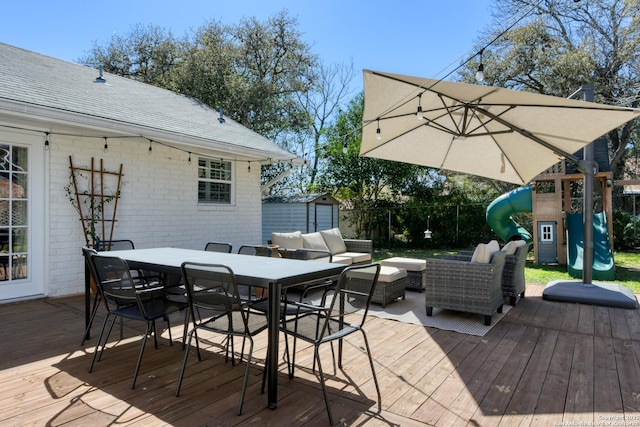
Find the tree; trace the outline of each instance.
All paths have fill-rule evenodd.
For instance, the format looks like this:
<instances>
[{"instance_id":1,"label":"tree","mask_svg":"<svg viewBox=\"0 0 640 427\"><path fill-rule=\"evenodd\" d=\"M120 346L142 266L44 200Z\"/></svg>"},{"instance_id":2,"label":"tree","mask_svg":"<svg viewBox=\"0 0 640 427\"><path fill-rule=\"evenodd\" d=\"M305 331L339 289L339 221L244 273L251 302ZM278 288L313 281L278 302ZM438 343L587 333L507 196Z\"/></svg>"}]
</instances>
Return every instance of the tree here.
<instances>
[{"instance_id":1,"label":"tree","mask_svg":"<svg viewBox=\"0 0 640 427\"><path fill-rule=\"evenodd\" d=\"M564 97L570 95L584 83L594 83L596 102L634 107L639 106L638 88L637 84L640 68L640 17L638 13L640 6L639 0L595 0L574 2L555 0L543 0L535 4L532 15L484 49L485 80L488 84ZM637 139L637 122L630 122L608 134L611 166L617 179L622 175L627 154ZM529 0L495 0L496 12L494 16L496 22L505 22L517 13L532 6ZM477 62L462 71L461 75L464 80L471 80L477 66Z\"/></svg>"},{"instance_id":2,"label":"tree","mask_svg":"<svg viewBox=\"0 0 640 427\"><path fill-rule=\"evenodd\" d=\"M97 68L101 65L106 72L130 78L146 83L162 87L169 87L173 70L180 56L179 43L173 36L171 32L160 27L151 25L145 26L139 24L132 27L131 32L126 35L114 35L107 46L100 46L94 41L92 48L78 61L82 64Z\"/></svg>"},{"instance_id":3,"label":"tree","mask_svg":"<svg viewBox=\"0 0 640 427\"><path fill-rule=\"evenodd\" d=\"M357 237L370 237L376 223L375 219L376 209L399 197L403 189L407 188L423 168L414 165L370 158L360 157L362 115L364 106L364 97L362 92L350 102L346 111L340 111L334 124L327 129L327 144L324 151L322 174L318 176L319 188L334 195L352 208L354 213L352 220Z\"/></svg>"}]
</instances>

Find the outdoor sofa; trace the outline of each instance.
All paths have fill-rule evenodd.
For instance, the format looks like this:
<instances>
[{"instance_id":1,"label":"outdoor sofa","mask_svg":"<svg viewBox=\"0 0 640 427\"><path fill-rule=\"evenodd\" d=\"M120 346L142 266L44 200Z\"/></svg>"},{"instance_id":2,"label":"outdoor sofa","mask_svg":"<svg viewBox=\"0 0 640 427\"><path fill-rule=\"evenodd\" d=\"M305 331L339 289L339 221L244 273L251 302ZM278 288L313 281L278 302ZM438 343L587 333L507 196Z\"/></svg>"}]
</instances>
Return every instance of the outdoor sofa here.
<instances>
[{"instance_id":1,"label":"outdoor sofa","mask_svg":"<svg viewBox=\"0 0 640 427\"><path fill-rule=\"evenodd\" d=\"M309 233L301 233L300 231L288 232L273 232L271 238L271 244L277 246L281 256L291 258L297 249L309 249L331 253L331 262L350 265L357 264L366 264L372 261L373 245L371 240L351 239L345 239L338 228L332 228L332 229ZM315 260L322 261L329 261L329 257L320 256Z\"/></svg>"}]
</instances>

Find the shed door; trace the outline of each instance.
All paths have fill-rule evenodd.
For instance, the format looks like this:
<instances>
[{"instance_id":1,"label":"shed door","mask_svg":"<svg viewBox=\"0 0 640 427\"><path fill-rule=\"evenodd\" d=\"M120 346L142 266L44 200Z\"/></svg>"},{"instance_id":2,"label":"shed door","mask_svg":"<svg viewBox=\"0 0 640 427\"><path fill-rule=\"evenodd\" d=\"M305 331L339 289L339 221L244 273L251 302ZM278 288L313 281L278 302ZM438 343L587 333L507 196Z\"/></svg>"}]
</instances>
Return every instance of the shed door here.
<instances>
[{"instance_id":1,"label":"shed door","mask_svg":"<svg viewBox=\"0 0 640 427\"><path fill-rule=\"evenodd\" d=\"M314 231L327 230L338 226L334 224L333 209L333 205L321 204L315 204L315 227Z\"/></svg>"},{"instance_id":2,"label":"shed door","mask_svg":"<svg viewBox=\"0 0 640 427\"><path fill-rule=\"evenodd\" d=\"M45 246L44 217L45 213L44 180L45 171L43 142L41 137L20 135L11 133L2 133L0 137L0 301L7 301L44 295L44 250Z\"/></svg>"}]
</instances>

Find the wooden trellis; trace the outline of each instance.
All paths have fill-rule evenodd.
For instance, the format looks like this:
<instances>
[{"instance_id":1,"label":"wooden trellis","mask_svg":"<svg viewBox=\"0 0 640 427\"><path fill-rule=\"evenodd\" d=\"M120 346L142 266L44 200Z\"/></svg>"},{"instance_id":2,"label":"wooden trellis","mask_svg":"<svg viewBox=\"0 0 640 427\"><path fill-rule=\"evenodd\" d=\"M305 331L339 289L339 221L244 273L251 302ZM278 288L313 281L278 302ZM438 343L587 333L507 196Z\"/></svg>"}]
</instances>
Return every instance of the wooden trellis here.
<instances>
[{"instance_id":1,"label":"wooden trellis","mask_svg":"<svg viewBox=\"0 0 640 427\"><path fill-rule=\"evenodd\" d=\"M91 158L90 168L74 166L72 156L69 155L71 176L73 191L68 188L68 194L72 203L79 214L87 246L93 247L98 240L112 240L116 221L116 215L123 173L122 174L123 165L121 164L118 172L104 170L103 162L100 158L100 167L96 170L94 158ZM79 177L86 178L86 188L79 188ZM109 187L106 180L115 180L115 189Z\"/></svg>"}]
</instances>

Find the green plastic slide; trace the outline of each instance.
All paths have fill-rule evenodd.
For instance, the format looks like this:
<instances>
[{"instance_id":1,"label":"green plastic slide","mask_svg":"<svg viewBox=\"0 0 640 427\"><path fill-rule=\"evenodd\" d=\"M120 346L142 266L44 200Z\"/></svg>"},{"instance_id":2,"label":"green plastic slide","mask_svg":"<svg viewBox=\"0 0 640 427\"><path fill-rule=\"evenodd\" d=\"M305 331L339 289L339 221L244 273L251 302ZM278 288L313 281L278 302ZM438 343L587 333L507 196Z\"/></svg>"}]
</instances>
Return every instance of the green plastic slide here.
<instances>
[{"instance_id":1,"label":"green plastic slide","mask_svg":"<svg viewBox=\"0 0 640 427\"><path fill-rule=\"evenodd\" d=\"M529 244L532 240L532 236L527 230L517 223L511 218L514 213L525 213L532 212L532 190L531 186L524 186L504 194L495 199L487 208L486 213L486 221L493 231L505 242L518 239L524 240Z\"/></svg>"},{"instance_id":2,"label":"green plastic slide","mask_svg":"<svg viewBox=\"0 0 640 427\"><path fill-rule=\"evenodd\" d=\"M609 237L606 216L604 212L593 214L593 249L594 247L592 274L593 279L598 280L613 280L615 271L614 266L614 262ZM584 232L583 225L583 218L582 214L566 214L568 265L568 271L569 275L575 278L582 278L583 262Z\"/></svg>"}]
</instances>

